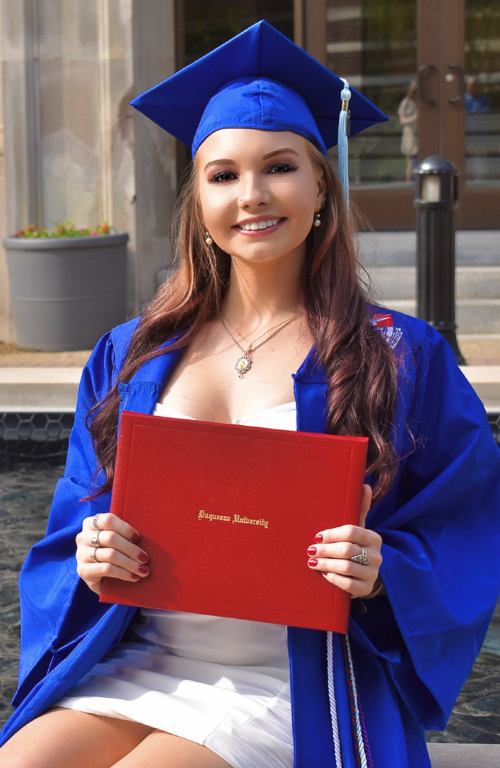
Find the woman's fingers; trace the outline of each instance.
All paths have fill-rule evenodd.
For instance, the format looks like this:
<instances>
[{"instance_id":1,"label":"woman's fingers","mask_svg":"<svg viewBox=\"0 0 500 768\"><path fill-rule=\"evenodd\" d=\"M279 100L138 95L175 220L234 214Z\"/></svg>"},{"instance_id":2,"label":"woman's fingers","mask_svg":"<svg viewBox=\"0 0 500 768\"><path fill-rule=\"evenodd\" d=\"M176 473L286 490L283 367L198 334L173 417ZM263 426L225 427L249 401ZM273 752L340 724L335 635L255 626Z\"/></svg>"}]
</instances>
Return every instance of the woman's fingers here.
<instances>
[{"instance_id":1,"label":"woman's fingers","mask_svg":"<svg viewBox=\"0 0 500 768\"><path fill-rule=\"evenodd\" d=\"M379 553L365 550L370 561L369 566L354 562L350 559L313 557L309 559L308 564L310 569L318 571L331 583L350 593L354 598L370 594L378 577L379 569L382 559Z\"/></svg>"},{"instance_id":2,"label":"woman's fingers","mask_svg":"<svg viewBox=\"0 0 500 768\"><path fill-rule=\"evenodd\" d=\"M141 563L147 562L148 558L147 553L138 546L127 539L115 531L102 529L99 533L98 538L99 545L98 549L106 548L116 550L131 559ZM83 532L82 539L84 544L91 545L92 539L96 532L92 530Z\"/></svg>"},{"instance_id":3,"label":"woman's fingers","mask_svg":"<svg viewBox=\"0 0 500 768\"><path fill-rule=\"evenodd\" d=\"M97 529L104 530L112 530L118 533L125 538L131 541L136 542L140 539L140 535L138 531L120 518L112 513L100 513L97 518ZM96 528L93 524L95 517L87 517L83 523L83 529L89 529L95 532Z\"/></svg>"},{"instance_id":4,"label":"woman's fingers","mask_svg":"<svg viewBox=\"0 0 500 768\"><path fill-rule=\"evenodd\" d=\"M148 576L149 568L127 557L116 550L108 548L95 548L87 546L77 549L77 570L78 574L91 590L99 594L102 578L110 577L133 582ZM95 552L96 560L92 558Z\"/></svg>"},{"instance_id":5,"label":"woman's fingers","mask_svg":"<svg viewBox=\"0 0 500 768\"><path fill-rule=\"evenodd\" d=\"M350 561L351 558L361 554L362 547L366 550L371 561L377 562L381 563L381 559L379 540L382 541L379 535L375 534L376 538L371 539L363 544L359 544L348 541L342 541L330 544L315 544L308 548L307 553L310 557L341 559Z\"/></svg>"},{"instance_id":6,"label":"woman's fingers","mask_svg":"<svg viewBox=\"0 0 500 768\"><path fill-rule=\"evenodd\" d=\"M372 554L370 557L370 564L368 565L357 563L349 559L317 558L311 558L309 561L309 567L327 573L334 573L351 578L366 581L375 581L379 568L382 559Z\"/></svg>"},{"instance_id":7,"label":"woman's fingers","mask_svg":"<svg viewBox=\"0 0 500 768\"><path fill-rule=\"evenodd\" d=\"M354 598L367 596L372 592L375 581L358 580L344 575L330 572L321 572L321 575L330 583L349 593Z\"/></svg>"},{"instance_id":8,"label":"woman's fingers","mask_svg":"<svg viewBox=\"0 0 500 768\"><path fill-rule=\"evenodd\" d=\"M370 594L377 580L382 559L381 551L382 539L378 533L364 527L367 515L371 505L372 493L370 486L364 484L360 508L360 525L346 525L320 531L315 537L315 542L307 550L309 568L318 571L331 583L350 593L354 598ZM351 558L365 554L368 562L356 562Z\"/></svg>"},{"instance_id":9,"label":"woman's fingers","mask_svg":"<svg viewBox=\"0 0 500 768\"><path fill-rule=\"evenodd\" d=\"M110 577L130 581L136 581L148 575L149 570L145 564L148 559L148 554L136 544L140 537L138 532L127 523L111 513L101 513L98 517L94 526L95 516L84 519L82 530L76 537L77 549L76 553L78 574L94 592L99 594L102 577Z\"/></svg>"},{"instance_id":10,"label":"woman's fingers","mask_svg":"<svg viewBox=\"0 0 500 768\"><path fill-rule=\"evenodd\" d=\"M355 544L362 547L373 546L381 546L381 536L374 531L359 526L347 525L324 530L318 533L315 538L315 545L326 543L347 542Z\"/></svg>"},{"instance_id":11,"label":"woman's fingers","mask_svg":"<svg viewBox=\"0 0 500 768\"><path fill-rule=\"evenodd\" d=\"M76 536L77 546L94 546L93 540L97 539L97 548L110 548L119 551L131 559L144 564L148 558L147 553L134 543L140 539L139 533L130 525L112 513L99 514L98 523L98 529L94 528L93 523L94 518L88 518L84 520L82 531Z\"/></svg>"},{"instance_id":12,"label":"woman's fingers","mask_svg":"<svg viewBox=\"0 0 500 768\"><path fill-rule=\"evenodd\" d=\"M149 569L141 563L128 557L115 549L107 548L99 548L96 550L89 547L85 556L85 549L82 553L82 560L85 569L90 568L93 578L108 576L112 575L118 578L128 578L130 574L140 577L145 576L149 573ZM91 557L95 554L96 560Z\"/></svg>"}]
</instances>

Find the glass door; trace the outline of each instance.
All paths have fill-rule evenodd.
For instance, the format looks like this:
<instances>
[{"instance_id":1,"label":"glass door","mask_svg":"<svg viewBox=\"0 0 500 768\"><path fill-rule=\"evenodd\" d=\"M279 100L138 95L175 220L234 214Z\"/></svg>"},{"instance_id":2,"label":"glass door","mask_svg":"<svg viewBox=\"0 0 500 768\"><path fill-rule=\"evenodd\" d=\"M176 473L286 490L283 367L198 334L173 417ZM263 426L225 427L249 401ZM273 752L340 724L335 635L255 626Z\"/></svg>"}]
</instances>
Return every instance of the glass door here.
<instances>
[{"instance_id":1,"label":"glass door","mask_svg":"<svg viewBox=\"0 0 500 768\"><path fill-rule=\"evenodd\" d=\"M344 77L385 112L390 121L350 139L350 171L352 194L374 229L410 229L414 227L412 166L429 155L440 154L458 166L460 187L457 223L461 228L490 228L499 226L500 196L500 3L496 0L323 0L327 39L321 53L317 46L307 49L340 76ZM311 3L318 13L319 0L307 0L306 7Z\"/></svg>"},{"instance_id":2,"label":"glass door","mask_svg":"<svg viewBox=\"0 0 500 768\"><path fill-rule=\"evenodd\" d=\"M412 168L417 164L418 148L418 106L416 75L417 65L417 0L326 0L326 66L359 90L389 117L389 121L374 127L352 138L349 143L349 158L351 193L372 226L378 229L406 229L414 226ZM336 159L336 149L330 155Z\"/></svg>"},{"instance_id":3,"label":"glass door","mask_svg":"<svg viewBox=\"0 0 500 768\"><path fill-rule=\"evenodd\" d=\"M459 217L463 227L500 227L500 5L497 0L465 0L465 62L463 91L464 95L465 129L463 183L462 196L464 203Z\"/></svg>"},{"instance_id":4,"label":"glass door","mask_svg":"<svg viewBox=\"0 0 500 768\"><path fill-rule=\"evenodd\" d=\"M421 159L431 154L442 154L459 168L459 205L457 211L457 225L461 228L495 228L499 226L500 194L500 7L497 0L420 0L419 15L419 72L420 92L419 129L422 136ZM433 13L436 24L429 25L429 16Z\"/></svg>"}]
</instances>

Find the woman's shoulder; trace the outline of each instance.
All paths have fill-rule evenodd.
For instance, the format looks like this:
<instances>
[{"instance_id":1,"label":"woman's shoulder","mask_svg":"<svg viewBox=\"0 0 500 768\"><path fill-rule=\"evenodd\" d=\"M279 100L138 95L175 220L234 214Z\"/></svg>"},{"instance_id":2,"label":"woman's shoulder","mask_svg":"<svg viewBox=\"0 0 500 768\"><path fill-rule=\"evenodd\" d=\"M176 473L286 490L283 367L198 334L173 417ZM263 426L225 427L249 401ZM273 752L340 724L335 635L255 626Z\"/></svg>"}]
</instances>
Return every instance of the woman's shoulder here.
<instances>
[{"instance_id":1,"label":"woman's shoulder","mask_svg":"<svg viewBox=\"0 0 500 768\"><path fill-rule=\"evenodd\" d=\"M371 316L371 321L374 328L380 332L392 349L399 347L404 343L414 349L418 349L426 340L433 331L427 322L393 309L372 304L368 304L368 308Z\"/></svg>"},{"instance_id":2,"label":"woman's shoulder","mask_svg":"<svg viewBox=\"0 0 500 768\"><path fill-rule=\"evenodd\" d=\"M114 358L114 364L117 369L121 368L125 359L126 354L128 350L132 336L141 321L141 317L139 316L128 321L113 328L109 333L109 338L113 348Z\"/></svg>"},{"instance_id":3,"label":"woman's shoulder","mask_svg":"<svg viewBox=\"0 0 500 768\"><path fill-rule=\"evenodd\" d=\"M120 325L105 333L95 345L83 370L80 386L83 391L88 390L96 394L97 399L102 399L116 380L119 371L123 365L133 334L140 322L140 318L136 318Z\"/></svg>"}]
</instances>

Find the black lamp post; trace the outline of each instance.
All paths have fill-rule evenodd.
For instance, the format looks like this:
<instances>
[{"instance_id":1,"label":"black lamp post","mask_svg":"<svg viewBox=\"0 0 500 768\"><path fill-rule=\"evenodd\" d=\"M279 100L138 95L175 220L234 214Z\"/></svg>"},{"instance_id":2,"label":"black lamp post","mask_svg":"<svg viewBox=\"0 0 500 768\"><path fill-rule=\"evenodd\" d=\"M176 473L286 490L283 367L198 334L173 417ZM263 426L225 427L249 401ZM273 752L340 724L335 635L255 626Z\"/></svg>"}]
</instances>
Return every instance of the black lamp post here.
<instances>
[{"instance_id":1,"label":"black lamp post","mask_svg":"<svg viewBox=\"0 0 500 768\"><path fill-rule=\"evenodd\" d=\"M417 212L416 222L417 240L417 316L429 322L446 338L453 350L458 363L465 365L465 361L459 349L456 334L455 311L455 230L454 211L458 197L457 170L451 163L441 156L432 156L427 158L412 171L416 178L415 205Z\"/></svg>"}]
</instances>

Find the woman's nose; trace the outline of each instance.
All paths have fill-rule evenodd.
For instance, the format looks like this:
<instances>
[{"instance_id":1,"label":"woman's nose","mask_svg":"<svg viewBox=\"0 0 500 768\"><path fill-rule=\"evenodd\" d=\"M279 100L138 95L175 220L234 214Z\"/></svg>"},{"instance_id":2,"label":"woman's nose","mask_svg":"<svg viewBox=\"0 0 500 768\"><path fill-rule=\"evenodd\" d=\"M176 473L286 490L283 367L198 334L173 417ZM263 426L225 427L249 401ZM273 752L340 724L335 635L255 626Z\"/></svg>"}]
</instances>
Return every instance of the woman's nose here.
<instances>
[{"instance_id":1,"label":"woman's nose","mask_svg":"<svg viewBox=\"0 0 500 768\"><path fill-rule=\"evenodd\" d=\"M267 185L260 175L252 174L246 174L241 181L241 186L239 204L241 208L255 207L260 205L264 205L270 203L270 194Z\"/></svg>"}]
</instances>

